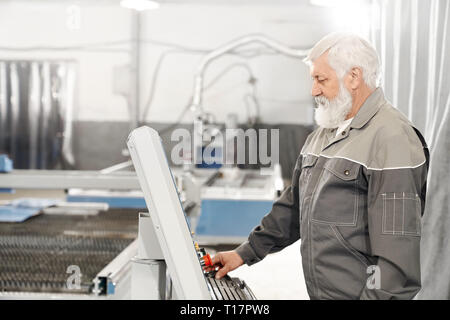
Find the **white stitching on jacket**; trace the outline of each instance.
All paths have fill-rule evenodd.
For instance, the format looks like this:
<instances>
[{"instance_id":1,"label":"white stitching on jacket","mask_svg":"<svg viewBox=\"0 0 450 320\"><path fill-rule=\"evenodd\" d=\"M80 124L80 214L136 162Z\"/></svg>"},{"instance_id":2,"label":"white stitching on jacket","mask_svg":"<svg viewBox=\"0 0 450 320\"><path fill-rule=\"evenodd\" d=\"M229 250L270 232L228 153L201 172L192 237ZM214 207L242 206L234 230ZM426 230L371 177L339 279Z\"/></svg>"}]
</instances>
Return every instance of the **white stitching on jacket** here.
<instances>
[{"instance_id":1,"label":"white stitching on jacket","mask_svg":"<svg viewBox=\"0 0 450 320\"><path fill-rule=\"evenodd\" d=\"M382 198L383 207L382 224L382 234L395 235L409 235L420 236L420 231L419 227L420 221L420 216L417 215L417 213L420 209L419 197L416 193L416 198L408 197L409 193L402 192L403 196L399 198L395 196L395 192L393 197L387 197L386 193L381 194ZM405 200L413 200L416 204L415 203L416 219L416 231L406 231L404 223L405 215ZM401 230L395 230L395 215L396 211L395 206L395 200L402 200L402 226ZM387 217L388 217L387 206L387 200L393 200L393 211L391 215L392 217L392 229L387 229L385 224L389 223Z\"/></svg>"},{"instance_id":2,"label":"white stitching on jacket","mask_svg":"<svg viewBox=\"0 0 450 320\"><path fill-rule=\"evenodd\" d=\"M303 156L312 155L317 157L321 157L322 156L328 159L335 159L333 158L339 159L343 159L357 163L363 166L367 169L370 170L374 170L378 171L387 170L406 169L412 169L417 168L421 166L426 163L426 160L419 164L414 166L397 167L377 168L369 167L363 163L360 162L353 159L348 158L339 156L330 157L323 154L318 155L313 153L308 153L306 154L300 154Z\"/></svg>"}]
</instances>

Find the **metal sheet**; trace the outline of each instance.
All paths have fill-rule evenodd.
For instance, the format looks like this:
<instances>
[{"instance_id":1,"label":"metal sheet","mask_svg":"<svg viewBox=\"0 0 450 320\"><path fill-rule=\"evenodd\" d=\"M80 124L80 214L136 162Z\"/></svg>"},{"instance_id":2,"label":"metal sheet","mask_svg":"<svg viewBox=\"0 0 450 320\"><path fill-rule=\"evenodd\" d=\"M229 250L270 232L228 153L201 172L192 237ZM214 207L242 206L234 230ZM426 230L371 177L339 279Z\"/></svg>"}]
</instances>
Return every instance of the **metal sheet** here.
<instances>
[{"instance_id":1,"label":"metal sheet","mask_svg":"<svg viewBox=\"0 0 450 320\"><path fill-rule=\"evenodd\" d=\"M7 292L36 292L82 294L90 294L93 288L93 280L101 270L129 246L137 236L138 210L111 210L94 216L41 215L32 218L22 223L0 223L0 291ZM79 289L68 289L67 282L70 275L67 270L70 265L78 266L81 272L81 281Z\"/></svg>"}]
</instances>

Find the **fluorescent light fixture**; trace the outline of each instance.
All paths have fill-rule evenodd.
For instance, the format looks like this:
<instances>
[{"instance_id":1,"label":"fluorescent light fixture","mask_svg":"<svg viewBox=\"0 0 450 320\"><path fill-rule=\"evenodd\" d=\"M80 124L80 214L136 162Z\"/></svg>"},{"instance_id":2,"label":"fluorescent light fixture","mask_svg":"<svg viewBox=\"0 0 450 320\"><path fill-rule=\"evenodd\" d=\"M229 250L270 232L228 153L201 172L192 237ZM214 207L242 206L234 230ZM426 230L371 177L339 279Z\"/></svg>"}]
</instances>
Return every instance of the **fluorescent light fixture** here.
<instances>
[{"instance_id":1,"label":"fluorescent light fixture","mask_svg":"<svg viewBox=\"0 0 450 320\"><path fill-rule=\"evenodd\" d=\"M120 3L121 6L126 8L133 9L139 11L150 10L159 8L160 4L159 3L155 1L145 0L122 0Z\"/></svg>"}]
</instances>

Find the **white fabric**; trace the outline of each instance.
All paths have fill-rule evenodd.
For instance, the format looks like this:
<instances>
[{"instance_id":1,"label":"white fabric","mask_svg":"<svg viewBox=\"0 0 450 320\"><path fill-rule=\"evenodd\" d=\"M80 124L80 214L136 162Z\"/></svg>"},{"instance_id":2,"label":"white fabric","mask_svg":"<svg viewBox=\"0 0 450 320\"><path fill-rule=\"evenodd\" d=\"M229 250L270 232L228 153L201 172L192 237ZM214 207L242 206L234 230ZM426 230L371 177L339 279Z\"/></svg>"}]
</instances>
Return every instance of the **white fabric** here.
<instances>
[{"instance_id":1,"label":"white fabric","mask_svg":"<svg viewBox=\"0 0 450 320\"><path fill-rule=\"evenodd\" d=\"M349 126L353 119L353 117L351 118L346 120L341 123L338 127L336 131L336 136L338 136L340 134Z\"/></svg>"},{"instance_id":2,"label":"white fabric","mask_svg":"<svg viewBox=\"0 0 450 320\"><path fill-rule=\"evenodd\" d=\"M430 150L431 156L425 213L422 222L421 259L422 288L417 297L421 299L450 299L450 252L448 245L450 241L450 155L448 151L450 147L450 57L447 52L450 48L450 31L449 18L450 0L397 0L393 1L375 0L380 16L375 20L379 22L372 31L372 41L380 55L383 71L382 86L388 100L408 117L424 135Z\"/></svg>"}]
</instances>

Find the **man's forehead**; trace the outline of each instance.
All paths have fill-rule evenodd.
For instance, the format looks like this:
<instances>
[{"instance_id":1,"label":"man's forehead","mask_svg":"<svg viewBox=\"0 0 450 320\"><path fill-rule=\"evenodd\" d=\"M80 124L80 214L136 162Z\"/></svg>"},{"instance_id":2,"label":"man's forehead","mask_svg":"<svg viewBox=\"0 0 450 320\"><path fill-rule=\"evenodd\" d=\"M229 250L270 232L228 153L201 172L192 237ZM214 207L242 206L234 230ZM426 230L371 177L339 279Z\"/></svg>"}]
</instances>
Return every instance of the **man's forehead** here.
<instances>
[{"instance_id":1,"label":"man's forehead","mask_svg":"<svg viewBox=\"0 0 450 320\"><path fill-rule=\"evenodd\" d=\"M313 77L320 76L324 76L326 75L326 71L325 73L324 71L314 67L314 65L312 65L310 69L310 75Z\"/></svg>"},{"instance_id":2,"label":"man's forehead","mask_svg":"<svg viewBox=\"0 0 450 320\"><path fill-rule=\"evenodd\" d=\"M322 66L317 66L313 64L312 64L310 68L310 74L312 77L321 76L327 76L329 72L330 71Z\"/></svg>"},{"instance_id":3,"label":"man's forehead","mask_svg":"<svg viewBox=\"0 0 450 320\"><path fill-rule=\"evenodd\" d=\"M310 68L310 72L311 76L318 76L323 75L323 76L327 75L330 71L330 67L328 63L328 59L327 58L328 52L326 52L313 61Z\"/></svg>"}]
</instances>

